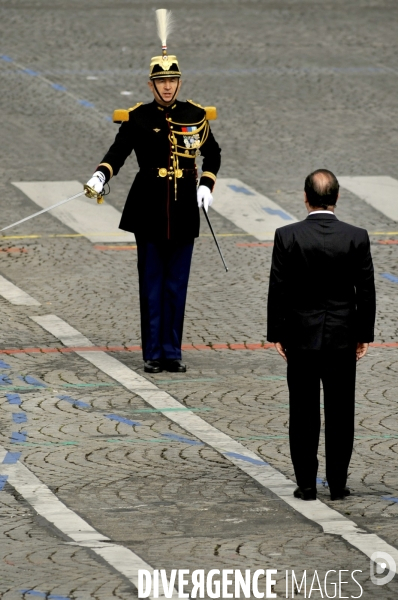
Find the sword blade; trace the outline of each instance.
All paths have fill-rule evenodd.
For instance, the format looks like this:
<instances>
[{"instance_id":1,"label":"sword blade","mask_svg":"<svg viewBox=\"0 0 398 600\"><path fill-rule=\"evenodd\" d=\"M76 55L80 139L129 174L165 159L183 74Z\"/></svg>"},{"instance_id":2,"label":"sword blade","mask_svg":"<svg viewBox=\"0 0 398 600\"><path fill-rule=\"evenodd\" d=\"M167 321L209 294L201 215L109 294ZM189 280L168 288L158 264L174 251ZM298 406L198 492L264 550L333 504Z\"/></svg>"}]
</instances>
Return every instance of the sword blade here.
<instances>
[{"instance_id":1,"label":"sword blade","mask_svg":"<svg viewBox=\"0 0 398 600\"><path fill-rule=\"evenodd\" d=\"M227 272L228 272L228 268L227 266L220 247L212 227L210 220L206 211L204 207L202 207L202 209L206 218L209 227L216 245L221 258L226 271Z\"/></svg>"},{"instance_id":2,"label":"sword blade","mask_svg":"<svg viewBox=\"0 0 398 600\"><path fill-rule=\"evenodd\" d=\"M0 232L7 230L33 218L51 210L61 205L81 196L85 194L85 191L83 191L73 196L63 200L37 212L14 223L1 229L0 228Z\"/></svg>"}]
</instances>

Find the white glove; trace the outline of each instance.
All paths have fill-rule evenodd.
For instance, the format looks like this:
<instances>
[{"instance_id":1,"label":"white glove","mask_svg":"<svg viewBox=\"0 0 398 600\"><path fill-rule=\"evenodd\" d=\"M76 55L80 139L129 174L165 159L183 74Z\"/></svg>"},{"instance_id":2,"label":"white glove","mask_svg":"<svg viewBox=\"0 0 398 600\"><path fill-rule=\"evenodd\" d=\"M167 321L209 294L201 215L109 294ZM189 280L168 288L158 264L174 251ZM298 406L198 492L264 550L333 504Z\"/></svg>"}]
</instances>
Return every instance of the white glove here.
<instances>
[{"instance_id":1,"label":"white glove","mask_svg":"<svg viewBox=\"0 0 398 600\"><path fill-rule=\"evenodd\" d=\"M88 181L86 185L91 188L94 189L97 194L101 194L103 190L104 184L106 179L104 173L98 171L93 174L92 178ZM85 192L88 197L93 197L89 195L88 191Z\"/></svg>"},{"instance_id":2,"label":"white glove","mask_svg":"<svg viewBox=\"0 0 398 600\"><path fill-rule=\"evenodd\" d=\"M208 211L208 207L212 205L213 201L213 197L210 190L207 186L203 185L200 185L197 191L197 201L199 209L203 206L206 211L207 213Z\"/></svg>"}]
</instances>

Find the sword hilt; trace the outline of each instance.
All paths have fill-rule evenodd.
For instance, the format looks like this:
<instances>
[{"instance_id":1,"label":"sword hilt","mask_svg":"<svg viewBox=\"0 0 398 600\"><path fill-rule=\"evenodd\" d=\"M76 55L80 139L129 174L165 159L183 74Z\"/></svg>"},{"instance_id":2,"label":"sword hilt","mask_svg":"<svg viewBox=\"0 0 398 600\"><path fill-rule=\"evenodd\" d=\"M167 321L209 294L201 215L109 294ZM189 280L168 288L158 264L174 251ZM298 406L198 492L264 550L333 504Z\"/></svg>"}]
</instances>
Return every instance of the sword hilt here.
<instances>
[{"instance_id":1,"label":"sword hilt","mask_svg":"<svg viewBox=\"0 0 398 600\"><path fill-rule=\"evenodd\" d=\"M84 185L85 195L89 198L96 198L98 204L103 204L104 202L104 198L102 194L97 192L95 189L86 184Z\"/></svg>"}]
</instances>

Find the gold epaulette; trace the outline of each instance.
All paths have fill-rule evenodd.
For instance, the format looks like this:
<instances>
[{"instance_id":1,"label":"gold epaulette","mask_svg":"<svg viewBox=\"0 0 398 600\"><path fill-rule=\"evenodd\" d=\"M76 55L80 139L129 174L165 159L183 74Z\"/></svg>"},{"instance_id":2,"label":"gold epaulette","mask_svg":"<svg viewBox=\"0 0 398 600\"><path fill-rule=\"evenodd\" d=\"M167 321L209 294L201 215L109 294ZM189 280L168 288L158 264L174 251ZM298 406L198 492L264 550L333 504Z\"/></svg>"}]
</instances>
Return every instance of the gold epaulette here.
<instances>
[{"instance_id":1,"label":"gold epaulette","mask_svg":"<svg viewBox=\"0 0 398 600\"><path fill-rule=\"evenodd\" d=\"M118 124L124 122L129 121L129 113L133 111L144 103L140 102L134 106L126 110L127 109L116 109L113 113L113 122Z\"/></svg>"},{"instance_id":2,"label":"gold epaulette","mask_svg":"<svg viewBox=\"0 0 398 600\"><path fill-rule=\"evenodd\" d=\"M217 118L217 111L216 107L208 106L204 107L198 103L193 102L193 101L189 99L186 101L204 110L206 114L206 120L210 121L211 120L216 120Z\"/></svg>"}]
</instances>

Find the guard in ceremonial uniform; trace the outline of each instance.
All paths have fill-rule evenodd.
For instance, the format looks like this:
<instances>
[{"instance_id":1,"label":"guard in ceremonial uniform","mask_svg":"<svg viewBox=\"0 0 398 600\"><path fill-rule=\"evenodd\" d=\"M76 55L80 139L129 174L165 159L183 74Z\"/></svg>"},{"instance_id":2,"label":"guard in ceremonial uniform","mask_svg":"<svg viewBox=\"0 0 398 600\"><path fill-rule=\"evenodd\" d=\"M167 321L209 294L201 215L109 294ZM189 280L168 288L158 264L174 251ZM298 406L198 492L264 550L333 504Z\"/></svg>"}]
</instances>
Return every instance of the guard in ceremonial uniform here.
<instances>
[{"instance_id":1,"label":"guard in ceremonial uniform","mask_svg":"<svg viewBox=\"0 0 398 600\"><path fill-rule=\"evenodd\" d=\"M207 210L213 199L211 194L220 165L220 149L210 129L208 120L215 117L215 108L206 109L191 101L181 102L177 100L181 85L181 74L176 56L167 55L167 42L169 11L156 10L159 36L162 42L163 54L151 59L148 84L154 96L154 101L147 104L140 103L127 111L115 111L114 120L122 123L115 140L85 187L87 196L93 197L101 194L104 184L117 174L134 149L140 167L127 198L119 228L135 234L137 246L141 318L141 333L145 372L157 373L165 369L172 372L186 372L186 367L181 360L181 346L188 281L194 240L199 234L200 221L199 210L202 206ZM201 154L203 158L202 172L198 188L197 181L196 157Z\"/></svg>"}]
</instances>

